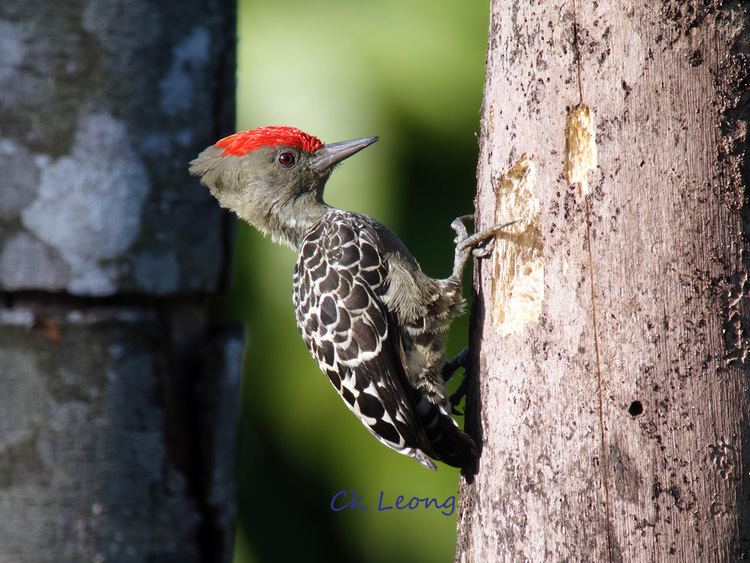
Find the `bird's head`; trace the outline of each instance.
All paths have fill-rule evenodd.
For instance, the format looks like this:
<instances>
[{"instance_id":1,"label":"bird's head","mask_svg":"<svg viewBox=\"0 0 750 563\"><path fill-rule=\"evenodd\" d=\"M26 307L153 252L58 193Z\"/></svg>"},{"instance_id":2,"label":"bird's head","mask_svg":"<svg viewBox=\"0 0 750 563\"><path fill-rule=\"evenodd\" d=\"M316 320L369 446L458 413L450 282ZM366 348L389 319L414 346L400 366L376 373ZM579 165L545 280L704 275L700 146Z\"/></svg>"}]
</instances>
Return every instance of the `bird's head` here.
<instances>
[{"instance_id":1,"label":"bird's head","mask_svg":"<svg viewBox=\"0 0 750 563\"><path fill-rule=\"evenodd\" d=\"M202 152L190 165L190 173L199 177L222 206L234 211L238 216L265 233L269 233L276 239L293 247L296 241L292 240L299 230L325 207L322 200L323 188L335 165L376 141L377 136L328 144L324 144L317 138L292 127L269 126L236 133L222 139Z\"/></svg>"}]
</instances>

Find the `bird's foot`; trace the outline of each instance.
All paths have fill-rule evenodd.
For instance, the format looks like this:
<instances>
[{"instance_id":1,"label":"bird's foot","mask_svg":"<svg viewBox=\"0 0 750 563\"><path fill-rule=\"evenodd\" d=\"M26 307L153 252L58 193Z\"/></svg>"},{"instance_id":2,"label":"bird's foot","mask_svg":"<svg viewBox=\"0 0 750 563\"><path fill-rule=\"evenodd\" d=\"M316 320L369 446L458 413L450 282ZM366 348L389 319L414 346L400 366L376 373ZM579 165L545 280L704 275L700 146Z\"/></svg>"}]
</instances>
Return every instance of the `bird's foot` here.
<instances>
[{"instance_id":1,"label":"bird's foot","mask_svg":"<svg viewBox=\"0 0 750 563\"><path fill-rule=\"evenodd\" d=\"M466 262L471 255L481 258L488 256L492 251L494 244L495 237L502 231L509 226L513 225L516 221L509 222L501 225L496 225L486 230L469 235L463 220L473 220L474 215L465 215L457 218L451 223L451 228L455 231L457 236L454 240L456 245L454 263L453 277L457 279L461 278L462 272Z\"/></svg>"},{"instance_id":2,"label":"bird's foot","mask_svg":"<svg viewBox=\"0 0 750 563\"><path fill-rule=\"evenodd\" d=\"M467 381L467 377L465 375L455 392L450 396L450 404L452 405L451 409L452 413L461 416L465 413L460 411L454 406L459 404L466 395Z\"/></svg>"},{"instance_id":3,"label":"bird's foot","mask_svg":"<svg viewBox=\"0 0 750 563\"><path fill-rule=\"evenodd\" d=\"M463 416L463 413L453 406L459 404L466 394L466 369L468 358L468 348L465 347L451 360L444 365L442 371L442 377L444 381L449 381L459 368L464 368L464 376L456 391L450 396L451 413Z\"/></svg>"},{"instance_id":4,"label":"bird's foot","mask_svg":"<svg viewBox=\"0 0 750 563\"><path fill-rule=\"evenodd\" d=\"M446 382L452 377L459 368L465 368L468 360L468 347L465 347L452 359L444 364L441 372L443 381Z\"/></svg>"}]
</instances>

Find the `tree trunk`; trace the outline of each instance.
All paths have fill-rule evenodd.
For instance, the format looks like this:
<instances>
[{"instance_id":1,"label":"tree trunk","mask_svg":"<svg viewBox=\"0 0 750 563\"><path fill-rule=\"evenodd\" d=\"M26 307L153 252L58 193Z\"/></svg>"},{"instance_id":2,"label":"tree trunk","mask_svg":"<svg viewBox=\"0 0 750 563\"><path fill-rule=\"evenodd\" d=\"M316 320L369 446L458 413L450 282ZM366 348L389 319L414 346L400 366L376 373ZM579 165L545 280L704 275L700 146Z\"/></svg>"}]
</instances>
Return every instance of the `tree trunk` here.
<instances>
[{"instance_id":1,"label":"tree trunk","mask_svg":"<svg viewBox=\"0 0 750 563\"><path fill-rule=\"evenodd\" d=\"M234 3L224 0L189 0L185 2L5 0L0 5L0 291L4 300L0 308L0 562L71 561L230 561L233 535L235 439L241 341L239 331L210 322L207 298L222 287L227 269L229 222L186 171L191 156L233 125Z\"/></svg>"},{"instance_id":2,"label":"tree trunk","mask_svg":"<svg viewBox=\"0 0 750 563\"><path fill-rule=\"evenodd\" d=\"M477 206L480 229L507 220L519 220L475 271L476 304L472 327L474 387L470 389L467 424L484 445L478 474L462 485L457 561L694 561L733 560L747 557L750 537L748 489L748 363L750 226L748 145L750 25L747 6L740 2L578 3L560 1L533 3L493 1L481 135Z\"/></svg>"}]
</instances>

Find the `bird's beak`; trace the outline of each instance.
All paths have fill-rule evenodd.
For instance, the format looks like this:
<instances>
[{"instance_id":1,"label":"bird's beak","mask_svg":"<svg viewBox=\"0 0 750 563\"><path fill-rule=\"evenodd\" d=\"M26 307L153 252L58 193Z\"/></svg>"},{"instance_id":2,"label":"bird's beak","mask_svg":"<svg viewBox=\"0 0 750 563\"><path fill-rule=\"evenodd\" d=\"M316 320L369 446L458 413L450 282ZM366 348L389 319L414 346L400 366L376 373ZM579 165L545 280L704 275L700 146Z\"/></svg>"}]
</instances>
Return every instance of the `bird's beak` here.
<instances>
[{"instance_id":1,"label":"bird's beak","mask_svg":"<svg viewBox=\"0 0 750 563\"><path fill-rule=\"evenodd\" d=\"M314 153L310 165L314 169L321 171L328 169L377 141L378 137L374 136L354 140L344 141L324 145Z\"/></svg>"}]
</instances>

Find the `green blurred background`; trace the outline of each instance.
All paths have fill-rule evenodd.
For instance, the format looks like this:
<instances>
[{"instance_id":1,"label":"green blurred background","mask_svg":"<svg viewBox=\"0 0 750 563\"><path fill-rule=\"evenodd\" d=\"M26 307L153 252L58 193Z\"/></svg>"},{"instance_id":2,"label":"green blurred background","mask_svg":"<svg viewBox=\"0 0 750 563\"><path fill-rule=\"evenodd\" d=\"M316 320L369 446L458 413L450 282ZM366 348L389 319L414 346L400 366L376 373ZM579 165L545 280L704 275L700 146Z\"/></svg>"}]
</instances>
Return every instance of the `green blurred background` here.
<instances>
[{"instance_id":1,"label":"green blurred background","mask_svg":"<svg viewBox=\"0 0 750 563\"><path fill-rule=\"evenodd\" d=\"M426 0L239 0L237 130L266 125L294 125L329 142L378 134L382 139L338 168L327 187L327 200L331 205L370 214L399 233L429 276L449 276L453 254L451 219L473 210L478 129L487 36L488 3ZM296 329L291 301L291 277L295 256L244 225L238 225L232 288L224 307L228 315L246 322L247 343L242 391L239 472L239 508L235 563L290 561L427 562L453 561L456 513L447 517L434 510L377 512L376 505L381 489L392 502L398 495L445 498L457 494L458 471L441 464L435 474L379 444L344 406L306 350ZM343 489L356 490L370 510L331 512L331 496ZM448 355L452 355L467 343L467 318L456 322L449 338Z\"/></svg>"}]
</instances>

